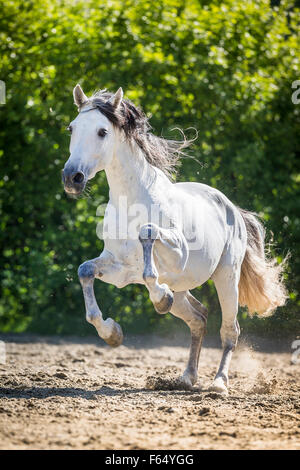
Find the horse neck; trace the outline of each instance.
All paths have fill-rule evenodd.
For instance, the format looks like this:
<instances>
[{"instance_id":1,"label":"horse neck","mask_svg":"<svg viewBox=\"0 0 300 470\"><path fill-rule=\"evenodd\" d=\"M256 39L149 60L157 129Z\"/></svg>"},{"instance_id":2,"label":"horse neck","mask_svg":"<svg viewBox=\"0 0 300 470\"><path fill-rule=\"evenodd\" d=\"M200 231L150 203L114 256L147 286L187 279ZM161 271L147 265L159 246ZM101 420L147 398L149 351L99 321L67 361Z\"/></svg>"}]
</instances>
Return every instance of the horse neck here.
<instances>
[{"instance_id":1,"label":"horse neck","mask_svg":"<svg viewBox=\"0 0 300 470\"><path fill-rule=\"evenodd\" d=\"M156 174L155 168L148 163L142 151L138 147L137 145L130 145L125 142L119 145L114 154L110 163L105 169L106 174L110 190L110 197L112 200L116 200L122 196L126 196L128 201L134 203L141 199L154 180L155 180Z\"/></svg>"}]
</instances>

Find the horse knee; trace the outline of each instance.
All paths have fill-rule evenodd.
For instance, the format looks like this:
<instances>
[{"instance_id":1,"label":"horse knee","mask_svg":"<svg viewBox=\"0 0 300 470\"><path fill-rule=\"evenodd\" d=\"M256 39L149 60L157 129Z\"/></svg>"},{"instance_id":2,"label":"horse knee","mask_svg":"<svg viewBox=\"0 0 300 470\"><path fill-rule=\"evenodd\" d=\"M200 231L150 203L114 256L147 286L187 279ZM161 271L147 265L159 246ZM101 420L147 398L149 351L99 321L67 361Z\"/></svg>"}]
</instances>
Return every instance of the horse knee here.
<instances>
[{"instance_id":1,"label":"horse knee","mask_svg":"<svg viewBox=\"0 0 300 470\"><path fill-rule=\"evenodd\" d=\"M139 235L139 239L142 244L146 241L152 241L152 244L159 236L159 227L156 225L152 223L148 223L143 225L140 229Z\"/></svg>"},{"instance_id":2,"label":"horse knee","mask_svg":"<svg viewBox=\"0 0 300 470\"><path fill-rule=\"evenodd\" d=\"M79 279L81 283L85 283L89 281L94 279L96 272L96 264L91 261L87 261L80 265L78 269L78 273Z\"/></svg>"}]
</instances>

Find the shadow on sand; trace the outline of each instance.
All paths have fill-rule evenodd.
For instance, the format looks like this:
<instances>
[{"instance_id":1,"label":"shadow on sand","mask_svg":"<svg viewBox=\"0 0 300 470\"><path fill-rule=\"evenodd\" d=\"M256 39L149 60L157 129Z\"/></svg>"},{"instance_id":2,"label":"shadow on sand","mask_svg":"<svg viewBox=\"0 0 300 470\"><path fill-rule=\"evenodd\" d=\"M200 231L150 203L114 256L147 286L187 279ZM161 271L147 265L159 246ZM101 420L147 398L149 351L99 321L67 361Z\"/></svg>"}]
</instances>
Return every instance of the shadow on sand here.
<instances>
[{"instance_id":1,"label":"shadow on sand","mask_svg":"<svg viewBox=\"0 0 300 470\"><path fill-rule=\"evenodd\" d=\"M153 390L146 388L133 388L115 389L107 386L103 386L99 389L93 390L88 390L83 388L69 387L26 387L19 389L7 387L0 388L0 398L13 399L45 399L53 397L61 397L82 398L88 400L96 400L98 396L121 396L125 394L155 393L158 390ZM194 390L172 390L172 395L190 395L201 392L199 389L195 388ZM160 393L170 393L170 390L161 390Z\"/></svg>"}]
</instances>

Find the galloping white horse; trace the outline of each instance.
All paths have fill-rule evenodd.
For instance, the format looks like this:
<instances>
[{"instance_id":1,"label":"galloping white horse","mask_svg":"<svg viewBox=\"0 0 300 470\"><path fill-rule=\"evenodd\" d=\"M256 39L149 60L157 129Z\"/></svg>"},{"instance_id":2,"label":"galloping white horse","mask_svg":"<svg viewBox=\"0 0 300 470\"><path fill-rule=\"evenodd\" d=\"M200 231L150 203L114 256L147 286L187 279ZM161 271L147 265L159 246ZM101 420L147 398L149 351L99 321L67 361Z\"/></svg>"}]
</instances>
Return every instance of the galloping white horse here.
<instances>
[{"instance_id":1,"label":"galloping white horse","mask_svg":"<svg viewBox=\"0 0 300 470\"><path fill-rule=\"evenodd\" d=\"M222 311L221 337L224 350L218 371L210 389L222 393L227 393L229 364L240 332L237 320L238 304L247 305L250 312L269 313L286 301L286 293L281 280L282 267L264 256L264 229L254 215L235 206L218 190L200 183L172 183L170 175L187 142L175 142L156 137L150 131L146 116L128 100L123 99L123 93L121 88L114 94L102 90L89 98L85 95L80 86L76 84L73 93L79 113L69 126L71 134L70 156L63 170L64 186L66 193L78 195L84 190L87 181L95 176L101 169L105 171L110 189L109 200L104 219L105 247L100 256L82 264L78 272L84 295L87 320L95 326L100 336L113 347L122 344L123 335L120 326L110 318L104 320L95 298L93 287L94 278L122 287L132 283L145 284L157 312L161 314L169 312L185 321L191 330L191 346L187 368L180 379L183 385L189 388L196 384L199 355L206 327L207 309L188 291L212 279L215 283ZM116 225L114 231L110 231L112 223Z\"/></svg>"}]
</instances>

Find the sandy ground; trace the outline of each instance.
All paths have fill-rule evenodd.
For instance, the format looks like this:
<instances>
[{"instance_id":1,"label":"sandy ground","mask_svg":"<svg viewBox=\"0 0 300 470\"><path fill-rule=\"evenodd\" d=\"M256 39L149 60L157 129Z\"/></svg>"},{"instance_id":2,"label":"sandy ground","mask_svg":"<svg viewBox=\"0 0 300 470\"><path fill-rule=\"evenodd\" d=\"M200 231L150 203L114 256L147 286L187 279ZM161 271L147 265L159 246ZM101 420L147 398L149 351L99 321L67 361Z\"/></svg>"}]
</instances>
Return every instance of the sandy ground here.
<instances>
[{"instance_id":1,"label":"sandy ground","mask_svg":"<svg viewBox=\"0 0 300 470\"><path fill-rule=\"evenodd\" d=\"M169 379L178 375L184 369L188 353L187 340L175 338L166 340L148 336L127 339L125 345L113 350L96 338L89 339L69 338L2 337L6 345L7 359L5 365L0 365L0 449L222 449L300 449L300 365L291 365L290 341L283 350L261 343L256 351L241 343L232 360L230 394L226 398L207 391L221 356L221 350L216 347L216 339L208 339L201 355L198 382L193 391L173 390L155 390L157 383L164 388L160 378Z\"/></svg>"}]
</instances>

